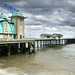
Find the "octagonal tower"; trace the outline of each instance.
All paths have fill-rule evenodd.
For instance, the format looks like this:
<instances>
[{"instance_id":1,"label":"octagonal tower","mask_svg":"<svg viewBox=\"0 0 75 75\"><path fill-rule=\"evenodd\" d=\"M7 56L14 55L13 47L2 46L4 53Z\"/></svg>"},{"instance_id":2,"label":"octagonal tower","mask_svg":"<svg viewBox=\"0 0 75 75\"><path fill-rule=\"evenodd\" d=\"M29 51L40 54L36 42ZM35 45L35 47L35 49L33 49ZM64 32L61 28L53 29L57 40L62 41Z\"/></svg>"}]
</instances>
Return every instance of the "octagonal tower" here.
<instances>
[{"instance_id":1,"label":"octagonal tower","mask_svg":"<svg viewBox=\"0 0 75 75\"><path fill-rule=\"evenodd\" d=\"M17 33L16 38L19 39L23 39L25 37L24 34L24 20L25 18L22 13L17 10L15 13L13 13L11 17L10 17L12 22L13 22L16 29L16 35Z\"/></svg>"}]
</instances>

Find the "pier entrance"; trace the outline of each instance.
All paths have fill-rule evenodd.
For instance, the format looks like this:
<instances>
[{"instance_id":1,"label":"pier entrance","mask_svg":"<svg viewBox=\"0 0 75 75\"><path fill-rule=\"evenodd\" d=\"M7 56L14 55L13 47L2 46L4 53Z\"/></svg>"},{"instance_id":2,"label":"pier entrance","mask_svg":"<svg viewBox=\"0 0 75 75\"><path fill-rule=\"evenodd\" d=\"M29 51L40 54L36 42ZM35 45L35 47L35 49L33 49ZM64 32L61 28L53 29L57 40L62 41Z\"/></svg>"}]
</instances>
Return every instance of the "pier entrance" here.
<instances>
[{"instance_id":1,"label":"pier entrance","mask_svg":"<svg viewBox=\"0 0 75 75\"><path fill-rule=\"evenodd\" d=\"M33 54L31 53L35 52L35 41L33 40L19 40L13 39L15 40L4 40L0 42L0 56L6 56L10 55L23 54L28 53L29 54ZM26 45L27 42L27 47Z\"/></svg>"}]
</instances>

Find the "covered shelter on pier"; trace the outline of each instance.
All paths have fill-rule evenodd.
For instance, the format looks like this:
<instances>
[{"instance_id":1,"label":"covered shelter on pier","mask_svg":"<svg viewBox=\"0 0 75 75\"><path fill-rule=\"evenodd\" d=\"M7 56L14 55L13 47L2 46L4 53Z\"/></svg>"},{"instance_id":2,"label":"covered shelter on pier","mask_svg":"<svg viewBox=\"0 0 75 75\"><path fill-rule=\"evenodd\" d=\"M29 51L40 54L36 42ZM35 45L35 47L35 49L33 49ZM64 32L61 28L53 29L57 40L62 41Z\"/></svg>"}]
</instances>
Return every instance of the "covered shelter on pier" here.
<instances>
[{"instance_id":1,"label":"covered shelter on pier","mask_svg":"<svg viewBox=\"0 0 75 75\"><path fill-rule=\"evenodd\" d=\"M10 39L15 38L16 34L16 30L14 24L14 23L7 19L7 17L2 13L1 12L0 19L0 39L5 39L12 38Z\"/></svg>"},{"instance_id":2,"label":"covered shelter on pier","mask_svg":"<svg viewBox=\"0 0 75 75\"><path fill-rule=\"evenodd\" d=\"M63 34L62 36L62 34L57 34L53 33L55 34L50 35L52 34L42 34L41 35L40 34L41 38L45 38L56 39L62 39Z\"/></svg>"}]
</instances>

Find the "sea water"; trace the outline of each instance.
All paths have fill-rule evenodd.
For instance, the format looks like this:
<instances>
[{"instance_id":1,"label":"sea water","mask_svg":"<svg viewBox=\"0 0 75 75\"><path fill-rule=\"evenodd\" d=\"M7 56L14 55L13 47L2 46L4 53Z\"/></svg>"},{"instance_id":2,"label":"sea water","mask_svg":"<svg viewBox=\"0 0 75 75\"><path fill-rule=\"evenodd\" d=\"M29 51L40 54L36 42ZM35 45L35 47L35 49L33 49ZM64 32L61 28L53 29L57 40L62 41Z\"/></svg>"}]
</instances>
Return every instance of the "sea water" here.
<instances>
[{"instance_id":1,"label":"sea water","mask_svg":"<svg viewBox=\"0 0 75 75\"><path fill-rule=\"evenodd\" d=\"M13 55L5 57L0 57L0 75L75 75L75 44L68 44L70 45L61 46L50 48L44 48L38 49L37 48L36 53L29 55L30 54L25 54Z\"/></svg>"}]
</instances>

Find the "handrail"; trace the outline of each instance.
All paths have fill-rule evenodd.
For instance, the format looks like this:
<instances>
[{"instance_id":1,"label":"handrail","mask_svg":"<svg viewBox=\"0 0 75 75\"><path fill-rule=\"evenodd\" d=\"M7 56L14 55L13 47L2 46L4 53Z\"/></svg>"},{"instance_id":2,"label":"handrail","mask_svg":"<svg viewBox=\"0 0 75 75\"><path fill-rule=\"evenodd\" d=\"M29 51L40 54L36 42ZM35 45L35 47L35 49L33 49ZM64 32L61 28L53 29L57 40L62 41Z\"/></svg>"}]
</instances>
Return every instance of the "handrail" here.
<instances>
[{"instance_id":1,"label":"handrail","mask_svg":"<svg viewBox=\"0 0 75 75\"><path fill-rule=\"evenodd\" d=\"M20 41L27 40L35 40L33 39L24 39L26 38L22 39L10 39L12 38L8 39L1 39L0 37L0 42L5 41L17 41L22 40Z\"/></svg>"}]
</instances>

